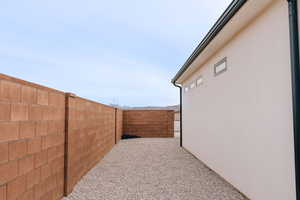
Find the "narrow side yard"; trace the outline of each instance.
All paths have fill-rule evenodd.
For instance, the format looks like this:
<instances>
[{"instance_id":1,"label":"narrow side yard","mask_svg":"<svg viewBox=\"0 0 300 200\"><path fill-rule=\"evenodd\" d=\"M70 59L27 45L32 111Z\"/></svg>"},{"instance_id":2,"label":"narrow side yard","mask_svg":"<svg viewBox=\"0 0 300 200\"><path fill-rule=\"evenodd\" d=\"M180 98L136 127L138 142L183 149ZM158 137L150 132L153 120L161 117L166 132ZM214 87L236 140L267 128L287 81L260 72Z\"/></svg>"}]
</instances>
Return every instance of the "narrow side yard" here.
<instances>
[{"instance_id":1,"label":"narrow side yard","mask_svg":"<svg viewBox=\"0 0 300 200\"><path fill-rule=\"evenodd\" d=\"M179 147L179 139L134 139L132 140L123 140L117 145L113 149L104 159L83 178L75 188L71 195L63 200L244 200L245 198L240 194L230 185L213 172L208 169L204 164Z\"/></svg>"}]
</instances>

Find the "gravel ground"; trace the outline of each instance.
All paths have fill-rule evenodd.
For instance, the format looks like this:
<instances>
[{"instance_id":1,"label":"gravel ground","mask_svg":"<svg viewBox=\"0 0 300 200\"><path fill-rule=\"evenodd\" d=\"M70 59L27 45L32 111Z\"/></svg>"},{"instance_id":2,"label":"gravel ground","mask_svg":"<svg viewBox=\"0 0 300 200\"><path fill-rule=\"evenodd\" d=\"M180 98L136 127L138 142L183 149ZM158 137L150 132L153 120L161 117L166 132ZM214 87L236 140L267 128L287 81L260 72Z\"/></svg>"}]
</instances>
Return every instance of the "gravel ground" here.
<instances>
[{"instance_id":1,"label":"gravel ground","mask_svg":"<svg viewBox=\"0 0 300 200\"><path fill-rule=\"evenodd\" d=\"M72 194L63 200L244 200L245 198L240 194L230 185L209 169L201 162L179 147L179 139L133 139L131 140L123 140L94 168L85 176L75 188Z\"/></svg>"}]
</instances>

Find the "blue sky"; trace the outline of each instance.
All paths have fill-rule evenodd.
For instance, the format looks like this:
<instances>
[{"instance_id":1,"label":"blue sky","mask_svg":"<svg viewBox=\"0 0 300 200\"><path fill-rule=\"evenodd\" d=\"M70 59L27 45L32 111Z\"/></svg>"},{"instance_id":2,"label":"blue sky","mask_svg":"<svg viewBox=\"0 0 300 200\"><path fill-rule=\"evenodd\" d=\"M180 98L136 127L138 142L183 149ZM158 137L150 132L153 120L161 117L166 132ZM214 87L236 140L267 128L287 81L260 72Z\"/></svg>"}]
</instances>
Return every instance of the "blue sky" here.
<instances>
[{"instance_id":1,"label":"blue sky","mask_svg":"<svg viewBox=\"0 0 300 200\"><path fill-rule=\"evenodd\" d=\"M153 0L149 1L137 0L112 0L108 1L98 0L6 0L0 2L0 64L1 68L0 72L37 83L68 92L72 92L80 96L108 104L112 103L129 106L162 106L179 104L178 90L169 82L227 6L232 0Z\"/></svg>"}]
</instances>

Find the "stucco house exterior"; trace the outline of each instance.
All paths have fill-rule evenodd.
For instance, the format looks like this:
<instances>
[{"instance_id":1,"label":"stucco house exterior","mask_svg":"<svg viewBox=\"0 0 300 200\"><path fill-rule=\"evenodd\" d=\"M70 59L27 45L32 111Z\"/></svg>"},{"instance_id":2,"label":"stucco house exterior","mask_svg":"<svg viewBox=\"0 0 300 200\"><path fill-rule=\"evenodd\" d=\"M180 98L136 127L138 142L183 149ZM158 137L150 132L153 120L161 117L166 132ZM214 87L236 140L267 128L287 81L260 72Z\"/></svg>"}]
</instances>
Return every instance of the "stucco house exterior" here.
<instances>
[{"instance_id":1,"label":"stucco house exterior","mask_svg":"<svg viewBox=\"0 0 300 200\"><path fill-rule=\"evenodd\" d=\"M300 123L300 77L299 52L298 5L300 0L234 0L215 24L176 75L171 82L181 90L181 145L234 186L242 193L252 200L300 200L299 187L299 145Z\"/></svg>"}]
</instances>

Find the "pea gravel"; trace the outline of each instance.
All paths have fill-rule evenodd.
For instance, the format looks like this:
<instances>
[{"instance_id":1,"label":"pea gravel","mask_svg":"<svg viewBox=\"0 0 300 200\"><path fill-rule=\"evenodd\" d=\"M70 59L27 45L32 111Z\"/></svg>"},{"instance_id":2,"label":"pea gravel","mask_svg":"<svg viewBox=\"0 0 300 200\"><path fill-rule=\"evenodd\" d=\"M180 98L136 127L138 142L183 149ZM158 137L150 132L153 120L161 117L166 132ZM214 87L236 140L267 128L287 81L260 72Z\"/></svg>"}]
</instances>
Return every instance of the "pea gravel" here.
<instances>
[{"instance_id":1,"label":"pea gravel","mask_svg":"<svg viewBox=\"0 0 300 200\"><path fill-rule=\"evenodd\" d=\"M179 139L158 139L142 139L122 140L119 144L114 147L112 151L79 182L72 193L65 200L244 200L245 198L229 184L227 183L212 171L207 168L204 164L179 147Z\"/></svg>"}]
</instances>

